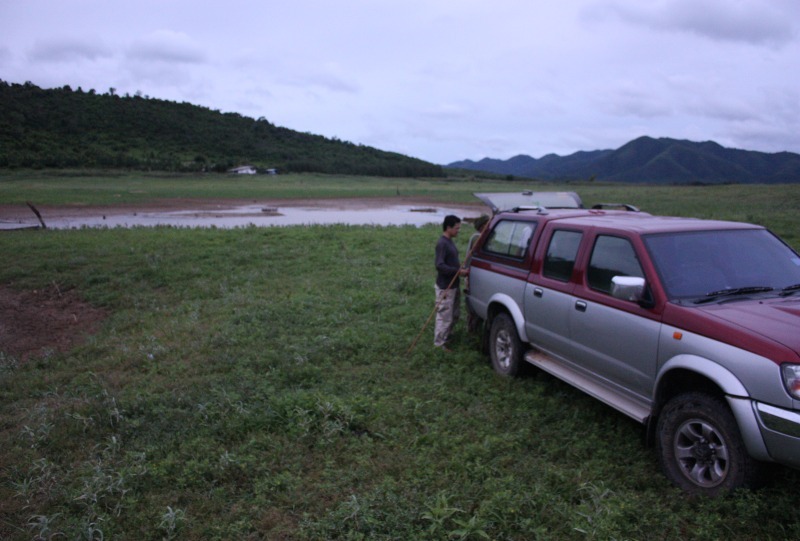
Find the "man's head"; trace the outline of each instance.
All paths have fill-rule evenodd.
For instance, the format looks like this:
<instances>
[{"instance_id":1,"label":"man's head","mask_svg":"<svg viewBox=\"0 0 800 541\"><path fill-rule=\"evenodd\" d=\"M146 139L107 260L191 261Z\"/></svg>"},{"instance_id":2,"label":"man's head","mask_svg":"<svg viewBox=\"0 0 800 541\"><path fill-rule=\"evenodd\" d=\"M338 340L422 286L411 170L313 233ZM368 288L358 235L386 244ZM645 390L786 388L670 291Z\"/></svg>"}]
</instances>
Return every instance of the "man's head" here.
<instances>
[{"instance_id":1,"label":"man's head","mask_svg":"<svg viewBox=\"0 0 800 541\"><path fill-rule=\"evenodd\" d=\"M483 214L474 220L474 226L476 230L480 232L488 223L490 219L488 215Z\"/></svg>"},{"instance_id":2,"label":"man's head","mask_svg":"<svg viewBox=\"0 0 800 541\"><path fill-rule=\"evenodd\" d=\"M443 230L445 235L451 238L456 237L460 229L461 219L454 215L448 215L444 218L443 225Z\"/></svg>"}]
</instances>

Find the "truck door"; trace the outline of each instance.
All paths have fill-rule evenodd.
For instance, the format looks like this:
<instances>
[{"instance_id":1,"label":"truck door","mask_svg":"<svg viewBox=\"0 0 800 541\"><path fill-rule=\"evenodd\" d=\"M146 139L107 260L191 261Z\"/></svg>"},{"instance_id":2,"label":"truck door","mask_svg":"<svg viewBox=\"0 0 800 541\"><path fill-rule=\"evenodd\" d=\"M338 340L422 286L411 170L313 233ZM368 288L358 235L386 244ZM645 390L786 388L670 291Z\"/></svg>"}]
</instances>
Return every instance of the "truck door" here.
<instances>
[{"instance_id":1,"label":"truck door","mask_svg":"<svg viewBox=\"0 0 800 541\"><path fill-rule=\"evenodd\" d=\"M580 231L567 229L555 229L549 238L542 239L548 244L543 260L541 272L531 275L524 294L524 308L526 333L530 341L540 349L555 356L569 359L573 348L569 335L569 319L574 301L572 293L574 286L572 277L576 259L583 235Z\"/></svg>"},{"instance_id":2,"label":"truck door","mask_svg":"<svg viewBox=\"0 0 800 541\"><path fill-rule=\"evenodd\" d=\"M656 369L658 337L661 324L657 315L635 302L616 299L611 296L611 281L614 276L632 276L645 277L631 241L621 237L601 234L597 236L586 268L584 284L577 286L570 313L571 335L574 345L574 356L572 360L578 365L631 393L646 399L650 397Z\"/></svg>"}]
</instances>

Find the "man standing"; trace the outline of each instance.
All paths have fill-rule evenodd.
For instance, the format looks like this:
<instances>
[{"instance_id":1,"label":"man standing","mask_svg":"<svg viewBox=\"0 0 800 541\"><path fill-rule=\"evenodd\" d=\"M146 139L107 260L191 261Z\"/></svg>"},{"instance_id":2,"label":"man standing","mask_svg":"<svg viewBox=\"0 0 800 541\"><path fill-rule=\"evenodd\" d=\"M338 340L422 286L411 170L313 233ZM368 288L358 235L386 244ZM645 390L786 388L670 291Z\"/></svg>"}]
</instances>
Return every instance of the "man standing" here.
<instances>
[{"instance_id":1,"label":"man standing","mask_svg":"<svg viewBox=\"0 0 800 541\"><path fill-rule=\"evenodd\" d=\"M474 251L475 245L483 233L490 220L489 216L483 214L475 219L473 223L476 231L470 238L468 243L467 254L464 265L467 269L470 266L472 255ZM467 312L467 328L470 333L475 334L479 329L481 324L481 320L471 307L468 300L466 304ZM467 277L464 293L469 295L469 277Z\"/></svg>"},{"instance_id":2,"label":"man standing","mask_svg":"<svg viewBox=\"0 0 800 541\"><path fill-rule=\"evenodd\" d=\"M467 276L468 270L461 267L457 248L453 240L458 235L461 225L461 220L457 216L449 215L444 218L443 225L443 233L437 243L435 251L435 264L437 272L436 285L436 318L434 336L434 347L440 347L445 351L449 351L448 342L451 337L451 333L460 316L460 291L459 276Z\"/></svg>"}]
</instances>

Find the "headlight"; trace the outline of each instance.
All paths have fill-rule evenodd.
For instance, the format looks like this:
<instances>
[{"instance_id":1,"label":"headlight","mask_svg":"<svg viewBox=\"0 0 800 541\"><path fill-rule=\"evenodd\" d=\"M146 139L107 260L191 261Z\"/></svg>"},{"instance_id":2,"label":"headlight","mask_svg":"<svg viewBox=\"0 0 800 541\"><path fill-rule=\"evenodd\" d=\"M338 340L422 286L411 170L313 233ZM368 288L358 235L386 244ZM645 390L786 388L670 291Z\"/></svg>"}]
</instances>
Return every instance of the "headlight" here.
<instances>
[{"instance_id":1,"label":"headlight","mask_svg":"<svg viewBox=\"0 0 800 541\"><path fill-rule=\"evenodd\" d=\"M784 364L782 367L782 372L784 383L790 395L796 399L800 399L800 365L792 364Z\"/></svg>"}]
</instances>

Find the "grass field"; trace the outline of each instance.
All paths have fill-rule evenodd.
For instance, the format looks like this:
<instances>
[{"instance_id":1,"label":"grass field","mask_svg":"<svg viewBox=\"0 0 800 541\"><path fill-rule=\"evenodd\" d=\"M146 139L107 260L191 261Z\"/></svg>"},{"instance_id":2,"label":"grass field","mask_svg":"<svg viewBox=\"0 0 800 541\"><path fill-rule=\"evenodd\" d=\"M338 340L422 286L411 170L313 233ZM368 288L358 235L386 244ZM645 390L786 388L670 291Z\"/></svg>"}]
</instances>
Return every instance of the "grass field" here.
<instances>
[{"instance_id":1,"label":"grass field","mask_svg":"<svg viewBox=\"0 0 800 541\"><path fill-rule=\"evenodd\" d=\"M598 183L574 183L562 184L527 182L504 182L477 178L432 180L337 176L309 174L265 176L207 174L203 175L155 174L70 172L0 171L0 204L24 204L29 201L36 204L97 205L146 203L157 199L174 198L289 199L298 198L403 197L423 197L444 203L469 203L477 201L472 194L478 192L529 190L542 191L577 191L587 205L603 202L629 203L651 213L710 218L721 218L759 223L771 228L792 242L799 242L797 210L800 206L800 185L649 186L645 185L605 185Z\"/></svg>"},{"instance_id":2,"label":"grass field","mask_svg":"<svg viewBox=\"0 0 800 541\"><path fill-rule=\"evenodd\" d=\"M433 250L440 228L319 226L282 228L25 231L0 233L0 284L24 290L54 287L73 291L110 314L100 332L69 353L51 353L26 363L0 352L0 539L379 539L581 539L798 539L800 530L794 495L800 473L781 468L763 489L716 500L690 499L669 485L658 469L653 450L643 446L641 426L543 373L512 381L494 376L474 338L460 330L455 355L432 350L430 328L410 355L406 351L433 308ZM512 191L520 184L341 178L310 176L245 179L173 177L62 177L17 173L0 177L0 203L94 204L165 197L251 198L424 196L436 201L470 202L473 191ZM771 227L798 248L800 186L650 187L548 184L545 189L577 191L586 202L625 201L657 213L755 221Z\"/></svg>"}]
</instances>

